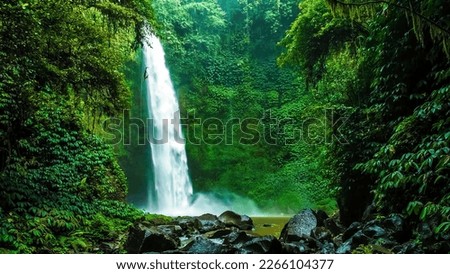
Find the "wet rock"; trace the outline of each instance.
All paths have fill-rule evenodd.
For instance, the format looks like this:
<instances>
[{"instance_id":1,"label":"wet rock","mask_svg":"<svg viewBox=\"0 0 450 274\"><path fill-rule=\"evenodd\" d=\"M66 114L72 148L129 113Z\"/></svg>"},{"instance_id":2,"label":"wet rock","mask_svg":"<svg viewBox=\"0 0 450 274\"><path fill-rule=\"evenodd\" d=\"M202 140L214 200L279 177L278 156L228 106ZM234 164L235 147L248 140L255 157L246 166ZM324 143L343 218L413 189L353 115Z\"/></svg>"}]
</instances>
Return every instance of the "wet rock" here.
<instances>
[{"instance_id":1,"label":"wet rock","mask_svg":"<svg viewBox=\"0 0 450 274\"><path fill-rule=\"evenodd\" d=\"M409 241L407 242L397 246L393 247L392 251L397 254L420 254L424 253L422 249L413 241Z\"/></svg>"},{"instance_id":2,"label":"wet rock","mask_svg":"<svg viewBox=\"0 0 450 274\"><path fill-rule=\"evenodd\" d=\"M232 211L225 211L217 218L227 226L233 226L238 228L242 230L252 230L254 227L252 219L249 216L245 215L240 215Z\"/></svg>"},{"instance_id":3,"label":"wet rock","mask_svg":"<svg viewBox=\"0 0 450 274\"><path fill-rule=\"evenodd\" d=\"M386 230L381 227L377 225L368 225L370 226L366 226L363 230L364 235L365 235L371 238L377 239L386 236Z\"/></svg>"},{"instance_id":4,"label":"wet rock","mask_svg":"<svg viewBox=\"0 0 450 274\"><path fill-rule=\"evenodd\" d=\"M361 230L359 230L351 237L345 241L340 245L336 251L337 254L346 254L351 253L351 251L355 249L361 245L366 245L371 242L371 238L367 237Z\"/></svg>"},{"instance_id":5,"label":"wet rock","mask_svg":"<svg viewBox=\"0 0 450 274\"><path fill-rule=\"evenodd\" d=\"M128 237L124 247L128 254L139 254L146 234L146 228L141 223L130 228L128 235Z\"/></svg>"},{"instance_id":6,"label":"wet rock","mask_svg":"<svg viewBox=\"0 0 450 274\"><path fill-rule=\"evenodd\" d=\"M334 237L333 238L332 240L335 245L335 246L339 246L342 245L343 241L342 238L342 234L340 234Z\"/></svg>"},{"instance_id":7,"label":"wet rock","mask_svg":"<svg viewBox=\"0 0 450 274\"><path fill-rule=\"evenodd\" d=\"M235 231L231 233L226 237L224 239L224 243L226 244L233 245L237 245L242 244L251 240L253 237L242 231Z\"/></svg>"},{"instance_id":8,"label":"wet rock","mask_svg":"<svg viewBox=\"0 0 450 274\"><path fill-rule=\"evenodd\" d=\"M150 252L157 252L159 253L168 250L172 250L178 248L179 243L177 236L181 228L176 226L160 226L156 227L154 226L148 227L143 224L137 224L130 229L127 240L125 245L125 249L128 253L132 254L136 254Z\"/></svg>"},{"instance_id":9,"label":"wet rock","mask_svg":"<svg viewBox=\"0 0 450 274\"><path fill-rule=\"evenodd\" d=\"M392 214L385 218L379 217L372 220L365 220L364 223L354 222L345 230L340 224L338 219L327 216L325 212L316 212L306 209L292 217L283 229L279 240L272 236L262 236L254 235L248 229L254 225L252 221L247 215L240 215L230 211L225 212L218 217L209 213L198 217L179 217L168 223L150 223L145 221L130 228L124 248L130 253L200 254L229 253L259 254L270 253L309 254L314 253L324 254L368 253L450 253L450 241L434 234L432 228L434 224L425 223L414 226L414 235L401 214ZM121 249L120 241L103 244L101 248L111 253ZM273 227L271 223L265 223L263 227Z\"/></svg>"},{"instance_id":10,"label":"wet rock","mask_svg":"<svg viewBox=\"0 0 450 274\"><path fill-rule=\"evenodd\" d=\"M411 236L412 233L409 231L407 231L405 221L403 217L399 214L390 214L382 223L382 225L388 232L392 237L394 239L399 242L404 242L408 240Z\"/></svg>"},{"instance_id":11,"label":"wet rock","mask_svg":"<svg viewBox=\"0 0 450 274\"><path fill-rule=\"evenodd\" d=\"M163 233L156 228L152 227L145 230L145 238L140 249L140 253L156 252L160 253L165 251L178 249L177 248L180 242L178 238L173 238L169 235Z\"/></svg>"},{"instance_id":12,"label":"wet rock","mask_svg":"<svg viewBox=\"0 0 450 274\"><path fill-rule=\"evenodd\" d=\"M404 220L402 216L398 214L392 214L383 220L383 225L390 229L391 229L394 231L399 231L403 230L404 226Z\"/></svg>"},{"instance_id":13,"label":"wet rock","mask_svg":"<svg viewBox=\"0 0 450 274\"><path fill-rule=\"evenodd\" d=\"M225 226L217 217L217 216L210 214L204 214L196 218L200 223L199 230L202 234L203 233L224 228L225 228Z\"/></svg>"},{"instance_id":14,"label":"wet rock","mask_svg":"<svg viewBox=\"0 0 450 274\"><path fill-rule=\"evenodd\" d=\"M120 243L118 242L104 242L100 244L100 249L107 254L115 254L119 253L120 249ZM51 254L50 252L49 254Z\"/></svg>"},{"instance_id":15,"label":"wet rock","mask_svg":"<svg viewBox=\"0 0 450 274\"><path fill-rule=\"evenodd\" d=\"M273 236L265 236L263 237L256 237L238 246L237 247L240 252L238 253L253 254L277 254L282 253L282 246L278 239L277 239Z\"/></svg>"},{"instance_id":16,"label":"wet rock","mask_svg":"<svg viewBox=\"0 0 450 274\"><path fill-rule=\"evenodd\" d=\"M344 232L342 238L343 241L347 241L349 239L358 231L362 229L362 224L358 222L353 222Z\"/></svg>"},{"instance_id":17,"label":"wet rock","mask_svg":"<svg viewBox=\"0 0 450 274\"><path fill-rule=\"evenodd\" d=\"M327 242L323 244L319 251L320 254L335 254L336 252L336 250L334 244L331 242Z\"/></svg>"},{"instance_id":18,"label":"wet rock","mask_svg":"<svg viewBox=\"0 0 450 274\"><path fill-rule=\"evenodd\" d=\"M343 232L343 228L340 227L334 219L330 218L324 221L324 225L323 226L329 230L334 236L339 234Z\"/></svg>"},{"instance_id":19,"label":"wet rock","mask_svg":"<svg viewBox=\"0 0 450 274\"><path fill-rule=\"evenodd\" d=\"M382 226L382 224L380 220L374 219L375 220L370 220L366 222L363 223L364 228L365 227L378 225L376 226Z\"/></svg>"},{"instance_id":20,"label":"wet rock","mask_svg":"<svg viewBox=\"0 0 450 274\"><path fill-rule=\"evenodd\" d=\"M309 248L303 243L297 242L299 243L282 243L282 253L287 254L309 254L311 253Z\"/></svg>"},{"instance_id":21,"label":"wet rock","mask_svg":"<svg viewBox=\"0 0 450 274\"><path fill-rule=\"evenodd\" d=\"M364 222L373 218L376 211L376 207L375 203L373 203L368 206L367 207L363 213L361 218Z\"/></svg>"},{"instance_id":22,"label":"wet rock","mask_svg":"<svg viewBox=\"0 0 450 274\"><path fill-rule=\"evenodd\" d=\"M241 215L241 219L240 224L238 227L239 229L246 230L252 230L254 227L253 221L249 216L245 215Z\"/></svg>"},{"instance_id":23,"label":"wet rock","mask_svg":"<svg viewBox=\"0 0 450 274\"><path fill-rule=\"evenodd\" d=\"M215 242L203 236L195 236L182 250L188 253L193 254L219 254L226 253L226 250L227 251L223 245Z\"/></svg>"},{"instance_id":24,"label":"wet rock","mask_svg":"<svg viewBox=\"0 0 450 274\"><path fill-rule=\"evenodd\" d=\"M174 238L176 237L180 237L183 234L183 230L181 226L177 225L160 225L156 227L157 230L164 234L166 234Z\"/></svg>"},{"instance_id":25,"label":"wet rock","mask_svg":"<svg viewBox=\"0 0 450 274\"><path fill-rule=\"evenodd\" d=\"M224 238L236 230L228 229L219 229L221 230L211 231L204 234L207 238L217 239L218 238Z\"/></svg>"},{"instance_id":26,"label":"wet rock","mask_svg":"<svg viewBox=\"0 0 450 274\"><path fill-rule=\"evenodd\" d=\"M328 241L332 241L332 237L331 233L327 228L323 227L316 227L316 228L312 230L312 237L322 242Z\"/></svg>"},{"instance_id":27,"label":"wet rock","mask_svg":"<svg viewBox=\"0 0 450 274\"><path fill-rule=\"evenodd\" d=\"M301 240L300 241L301 243L305 243L311 251L315 253L316 251L322 247L322 243L317 240L317 239L310 237L305 237Z\"/></svg>"},{"instance_id":28,"label":"wet rock","mask_svg":"<svg viewBox=\"0 0 450 274\"><path fill-rule=\"evenodd\" d=\"M179 225L184 231L188 231L191 232L195 231L199 229L201 225L201 223L197 218L184 216L183 217L179 217L174 220L173 222L175 225Z\"/></svg>"},{"instance_id":29,"label":"wet rock","mask_svg":"<svg viewBox=\"0 0 450 274\"><path fill-rule=\"evenodd\" d=\"M336 254L350 254L352 249L352 242L353 241L349 240L340 245L336 251Z\"/></svg>"},{"instance_id":30,"label":"wet rock","mask_svg":"<svg viewBox=\"0 0 450 274\"><path fill-rule=\"evenodd\" d=\"M351 243L352 249L354 249L361 245L367 245L371 240L371 238L370 238L363 233L361 230L357 232L351 237Z\"/></svg>"},{"instance_id":31,"label":"wet rock","mask_svg":"<svg viewBox=\"0 0 450 274\"><path fill-rule=\"evenodd\" d=\"M293 242L298 241L303 238L311 236L311 231L317 227L317 219L314 213L311 209L306 209L293 216L289 221L284 227L280 235L280 239L285 242Z\"/></svg>"}]
</instances>

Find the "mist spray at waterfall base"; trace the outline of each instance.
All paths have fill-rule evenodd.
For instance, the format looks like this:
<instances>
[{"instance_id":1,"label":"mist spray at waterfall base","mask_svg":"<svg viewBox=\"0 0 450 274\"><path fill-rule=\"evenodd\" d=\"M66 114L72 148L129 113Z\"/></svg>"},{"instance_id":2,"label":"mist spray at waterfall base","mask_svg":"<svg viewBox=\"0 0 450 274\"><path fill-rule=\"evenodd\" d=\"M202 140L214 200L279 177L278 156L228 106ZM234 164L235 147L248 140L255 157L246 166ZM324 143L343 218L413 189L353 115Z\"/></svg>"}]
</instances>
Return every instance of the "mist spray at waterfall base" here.
<instances>
[{"instance_id":1,"label":"mist spray at waterfall base","mask_svg":"<svg viewBox=\"0 0 450 274\"><path fill-rule=\"evenodd\" d=\"M151 197L146 210L171 216L186 215L196 216L205 213L219 214L227 210L232 210L240 213L255 214L259 212L255 203L249 199L233 194L227 194L193 193L193 187L189 177L185 144L179 141L183 139L181 126L170 122L180 120L178 100L171 80L169 71L166 65L163 46L158 38L149 34L143 50L145 68L145 85L147 93L148 112L152 122L149 134L152 138L151 147L152 165L154 177L147 196ZM157 143L153 140L162 140Z\"/></svg>"},{"instance_id":2,"label":"mist spray at waterfall base","mask_svg":"<svg viewBox=\"0 0 450 274\"><path fill-rule=\"evenodd\" d=\"M240 214L244 214L254 216L258 216L262 215L262 214L255 202L248 198L240 196L236 194L230 192L225 194L207 193L196 193L193 197L193 201L187 209L187 215L193 216L197 216L205 213L209 213L217 215L221 214L225 211L230 210Z\"/></svg>"}]
</instances>

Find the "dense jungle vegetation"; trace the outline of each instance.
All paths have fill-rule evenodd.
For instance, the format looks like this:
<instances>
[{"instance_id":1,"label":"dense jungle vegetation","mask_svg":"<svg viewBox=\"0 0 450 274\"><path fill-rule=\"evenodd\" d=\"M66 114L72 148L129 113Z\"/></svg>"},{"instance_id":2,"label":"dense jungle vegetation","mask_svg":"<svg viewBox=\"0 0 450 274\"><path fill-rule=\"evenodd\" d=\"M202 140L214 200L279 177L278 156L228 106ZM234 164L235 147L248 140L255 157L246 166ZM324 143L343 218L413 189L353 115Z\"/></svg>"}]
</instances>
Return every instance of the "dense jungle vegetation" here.
<instances>
[{"instance_id":1,"label":"dense jungle vegetation","mask_svg":"<svg viewBox=\"0 0 450 274\"><path fill-rule=\"evenodd\" d=\"M404 214L412 230L424 223L429 225L436 237L449 237L450 224L450 2L442 0L77 0L4 0L0 5L0 253L90 253L121 252L128 228L135 222L167 217L146 214L126 202L129 186L131 196L139 196L146 177L143 173L144 163L150 159L136 146L110 146L101 125L107 118L122 118L125 108L142 117L140 84L143 76L139 71L140 47L147 32L156 33L164 42L167 61L179 95L182 115L187 123L185 130L189 166L195 190L200 192L233 193L253 199L261 209L271 213L293 213L307 207L339 213L341 222L347 225L370 214L381 218L391 213ZM129 172L134 162L140 166L126 176L123 167ZM131 158L140 151L140 161Z\"/></svg>"},{"instance_id":2,"label":"dense jungle vegetation","mask_svg":"<svg viewBox=\"0 0 450 274\"><path fill-rule=\"evenodd\" d=\"M131 91L127 83L124 72L124 64L134 58L134 49L138 47L145 30L143 24L155 25L150 1L64 1L60 0L44 1L1 1L0 8L0 163L0 252L38 252L66 253L71 252L96 252L101 242L109 243L112 247L123 240L119 231L126 230L129 223L143 217L142 213L124 203L127 192L127 182L113 149L104 143L99 132L100 120L121 113L129 104Z\"/></svg>"}]
</instances>

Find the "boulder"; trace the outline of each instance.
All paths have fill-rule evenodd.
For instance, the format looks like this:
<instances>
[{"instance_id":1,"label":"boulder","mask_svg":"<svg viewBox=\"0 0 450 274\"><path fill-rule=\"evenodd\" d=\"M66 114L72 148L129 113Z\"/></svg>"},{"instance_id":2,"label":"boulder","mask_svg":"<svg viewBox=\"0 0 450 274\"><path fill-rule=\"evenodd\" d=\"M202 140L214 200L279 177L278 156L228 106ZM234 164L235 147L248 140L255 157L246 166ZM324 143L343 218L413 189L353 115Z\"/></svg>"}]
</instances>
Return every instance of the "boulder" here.
<instances>
[{"instance_id":1,"label":"boulder","mask_svg":"<svg viewBox=\"0 0 450 274\"><path fill-rule=\"evenodd\" d=\"M215 254L230 253L230 250L225 247L225 246L219 243L217 243L203 236L194 236L190 241L182 250L190 254Z\"/></svg>"},{"instance_id":2,"label":"boulder","mask_svg":"<svg viewBox=\"0 0 450 274\"><path fill-rule=\"evenodd\" d=\"M336 251L337 254L346 254L351 253L351 251L355 249L361 245L365 245L369 244L372 239L366 236L362 231L363 230L360 230L355 233L348 239L341 244Z\"/></svg>"},{"instance_id":3,"label":"boulder","mask_svg":"<svg viewBox=\"0 0 450 274\"><path fill-rule=\"evenodd\" d=\"M316 239L321 242L330 241L332 241L332 235L330 231L327 228L323 227L317 227L312 230L312 237Z\"/></svg>"},{"instance_id":4,"label":"boulder","mask_svg":"<svg viewBox=\"0 0 450 274\"><path fill-rule=\"evenodd\" d=\"M242 230L252 230L254 227L252 219L249 216L245 215L240 215L232 211L225 211L217 218L227 226L233 226L238 228Z\"/></svg>"},{"instance_id":5,"label":"boulder","mask_svg":"<svg viewBox=\"0 0 450 274\"><path fill-rule=\"evenodd\" d=\"M305 209L300 212L292 217L289 221L284 227L281 233L280 238L283 242L294 242L299 240L305 237L310 237L313 229L317 227L317 219L314 213L311 209Z\"/></svg>"},{"instance_id":6,"label":"boulder","mask_svg":"<svg viewBox=\"0 0 450 274\"><path fill-rule=\"evenodd\" d=\"M159 253L170 250L176 250L180 243L178 237L182 232L181 226L171 225L148 226L145 224L141 223L132 227L129 232L127 240L124 247L127 253L134 254L154 252Z\"/></svg>"},{"instance_id":7,"label":"boulder","mask_svg":"<svg viewBox=\"0 0 450 274\"><path fill-rule=\"evenodd\" d=\"M229 235L233 232L235 231L231 229L221 229L219 230L211 231L204 234L207 238L213 239L224 238Z\"/></svg>"},{"instance_id":8,"label":"boulder","mask_svg":"<svg viewBox=\"0 0 450 274\"><path fill-rule=\"evenodd\" d=\"M296 243L282 243L282 253L287 254L309 254L311 253L309 248L303 243L300 242Z\"/></svg>"},{"instance_id":9,"label":"boulder","mask_svg":"<svg viewBox=\"0 0 450 274\"><path fill-rule=\"evenodd\" d=\"M336 253L337 254L350 254L352 249L352 242L353 241L349 240L343 243L337 248Z\"/></svg>"},{"instance_id":10,"label":"boulder","mask_svg":"<svg viewBox=\"0 0 450 274\"><path fill-rule=\"evenodd\" d=\"M168 234L163 233L156 228L152 227L145 230L145 237L141 247L139 253L147 253L152 252L161 253L165 251L178 249L177 248L180 242L178 238L173 238Z\"/></svg>"},{"instance_id":11,"label":"boulder","mask_svg":"<svg viewBox=\"0 0 450 274\"><path fill-rule=\"evenodd\" d=\"M243 231L235 231L231 233L224 238L224 243L226 244L233 245L237 245L242 244L251 240L253 237L249 235Z\"/></svg>"},{"instance_id":12,"label":"boulder","mask_svg":"<svg viewBox=\"0 0 450 274\"><path fill-rule=\"evenodd\" d=\"M198 230L202 233L204 233L225 228L225 224L218 219L216 215L210 214L204 214L196 218L200 223Z\"/></svg>"},{"instance_id":13,"label":"boulder","mask_svg":"<svg viewBox=\"0 0 450 274\"><path fill-rule=\"evenodd\" d=\"M369 225L365 227L364 226L363 232L366 236L374 239L378 239L383 237L386 236L386 230L379 226L374 224L375 225Z\"/></svg>"},{"instance_id":14,"label":"boulder","mask_svg":"<svg viewBox=\"0 0 450 274\"><path fill-rule=\"evenodd\" d=\"M170 235L171 237L176 238L182 236L183 232L184 232L181 226L177 225L160 225L156 227L157 230L164 234Z\"/></svg>"},{"instance_id":15,"label":"boulder","mask_svg":"<svg viewBox=\"0 0 450 274\"><path fill-rule=\"evenodd\" d=\"M238 227L239 229L246 230L252 230L254 227L253 220L247 215L241 215L240 225Z\"/></svg>"},{"instance_id":16,"label":"boulder","mask_svg":"<svg viewBox=\"0 0 450 274\"><path fill-rule=\"evenodd\" d=\"M282 252L282 246L280 242L273 236L265 236L263 237L257 237L253 238L248 241L238 245L237 248L239 253L250 254L278 254Z\"/></svg>"},{"instance_id":17,"label":"boulder","mask_svg":"<svg viewBox=\"0 0 450 274\"><path fill-rule=\"evenodd\" d=\"M336 252L336 250L334 244L331 242L327 242L323 244L319 251L320 254L335 254Z\"/></svg>"},{"instance_id":18,"label":"boulder","mask_svg":"<svg viewBox=\"0 0 450 274\"><path fill-rule=\"evenodd\" d=\"M201 226L202 225L200 221L196 218L194 217L190 217L185 216L181 217L176 217L172 223L179 226L185 231L193 232L198 230Z\"/></svg>"},{"instance_id":19,"label":"boulder","mask_svg":"<svg viewBox=\"0 0 450 274\"><path fill-rule=\"evenodd\" d=\"M145 239L146 231L147 228L141 224L137 224L130 228L128 235L128 237L124 247L128 254L139 254L144 240Z\"/></svg>"}]
</instances>

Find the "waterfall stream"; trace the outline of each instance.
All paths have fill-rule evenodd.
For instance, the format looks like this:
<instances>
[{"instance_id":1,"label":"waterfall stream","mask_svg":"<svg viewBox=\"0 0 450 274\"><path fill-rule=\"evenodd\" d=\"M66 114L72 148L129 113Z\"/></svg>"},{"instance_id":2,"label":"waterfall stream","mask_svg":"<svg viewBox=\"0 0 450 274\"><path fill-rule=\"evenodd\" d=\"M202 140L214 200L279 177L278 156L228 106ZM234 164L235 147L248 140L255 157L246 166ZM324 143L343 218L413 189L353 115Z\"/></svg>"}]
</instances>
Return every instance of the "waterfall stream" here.
<instances>
[{"instance_id":1,"label":"waterfall stream","mask_svg":"<svg viewBox=\"0 0 450 274\"><path fill-rule=\"evenodd\" d=\"M180 115L178 101L165 60L165 56L163 46L157 37L151 35L147 37L148 43L144 43L143 55L145 68L144 76L149 117L150 117L149 132L153 173L153 182L149 182L149 190L148 197L150 197L146 210L171 216L184 215L199 215L206 213L220 214L226 210L234 210L251 214L259 214L259 210L254 202L247 198L231 193L197 193L193 196L193 187L189 176L185 143L180 123Z\"/></svg>"},{"instance_id":2,"label":"waterfall stream","mask_svg":"<svg viewBox=\"0 0 450 274\"><path fill-rule=\"evenodd\" d=\"M151 120L149 131L152 155L152 161L154 173L154 189L156 195L150 195L156 197L149 203L149 209L159 213L172 215L184 212L190 205L190 200L193 193L192 185L189 177L186 152L180 122L180 117L178 101L176 95L165 60L164 51L160 40L151 34L148 38L148 44L144 42L144 63L146 67L145 73L148 105L149 116Z\"/></svg>"}]
</instances>

